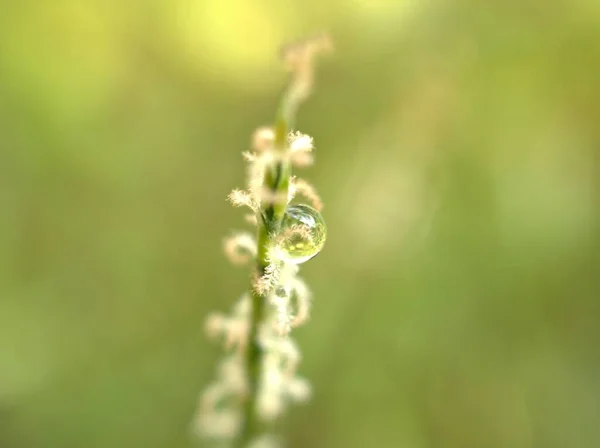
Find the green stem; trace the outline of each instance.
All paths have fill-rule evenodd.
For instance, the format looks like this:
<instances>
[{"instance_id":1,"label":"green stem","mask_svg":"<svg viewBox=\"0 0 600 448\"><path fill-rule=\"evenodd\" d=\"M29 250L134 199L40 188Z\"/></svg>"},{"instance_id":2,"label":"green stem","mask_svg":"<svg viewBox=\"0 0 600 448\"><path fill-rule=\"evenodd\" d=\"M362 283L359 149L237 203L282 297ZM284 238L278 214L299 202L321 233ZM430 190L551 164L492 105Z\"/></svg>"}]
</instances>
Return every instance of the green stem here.
<instances>
[{"instance_id":1,"label":"green stem","mask_svg":"<svg viewBox=\"0 0 600 448\"><path fill-rule=\"evenodd\" d=\"M252 287L252 305L247 352L246 353L246 367L248 383L248 395L244 404L244 417L243 427L240 439L239 447L244 447L254 436L260 432L260 423L255 413L258 391L262 374L262 349L258 340L260 326L264 319L267 296L259 294ZM266 227L263 223L259 223L258 236L258 243L259 253L257 265L257 275L262 276L267 265L266 256L266 249L269 244L269 233Z\"/></svg>"},{"instance_id":2,"label":"green stem","mask_svg":"<svg viewBox=\"0 0 600 448\"><path fill-rule=\"evenodd\" d=\"M252 297L252 305L247 352L246 353L246 370L248 381L248 394L244 404L243 427L239 440L238 446L243 447L262 431L261 424L255 412L262 373L262 357L263 353L259 338L260 328L265 318L268 293L260 294L255 290L254 285L251 285ZM283 156L288 149L287 141L289 125L284 113L280 113L275 125L275 149L282 157L271 166L265 169L263 184L270 191L272 198L287 198L290 180L291 170L289 161ZM285 212L286 201L276 200L265 203L262 207L258 218L257 245L258 252L257 256L256 275L259 277L263 276L268 265L268 251L272 244L272 237L276 233Z\"/></svg>"},{"instance_id":3,"label":"green stem","mask_svg":"<svg viewBox=\"0 0 600 448\"><path fill-rule=\"evenodd\" d=\"M310 80L300 71L311 68L308 58L304 63L310 65L298 68L298 73L293 73L291 81L283 95L274 125L274 153L278 156L270 166L266 167L262 184L271 194L268 200L263 200L257 218L258 223L257 240L257 261L255 275L262 278L269 263L268 252L273 243L272 239L276 236L286 210L291 172L291 165L288 155L289 148L288 139L289 132L293 127L297 109L308 93ZM259 339L259 333L265 319L268 296L268 291L260 295L252 283L252 306L245 363L245 368L248 381L248 393L243 404L243 427L237 442L238 447L243 448L255 437L261 434L263 427L256 413L256 407L262 374L263 352Z\"/></svg>"}]
</instances>

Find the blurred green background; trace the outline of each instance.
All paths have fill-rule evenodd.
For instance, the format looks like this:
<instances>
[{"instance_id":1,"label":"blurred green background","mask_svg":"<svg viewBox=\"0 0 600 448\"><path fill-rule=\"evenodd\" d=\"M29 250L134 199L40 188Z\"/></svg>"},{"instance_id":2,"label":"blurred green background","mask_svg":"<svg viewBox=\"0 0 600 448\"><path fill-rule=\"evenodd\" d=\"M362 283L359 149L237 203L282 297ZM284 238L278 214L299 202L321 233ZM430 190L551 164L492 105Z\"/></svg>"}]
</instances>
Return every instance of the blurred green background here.
<instances>
[{"instance_id":1,"label":"blurred green background","mask_svg":"<svg viewBox=\"0 0 600 448\"><path fill-rule=\"evenodd\" d=\"M300 371L313 382L314 400L290 411L284 424L290 447L521 448L600 447L600 308L598 164L600 137L600 3L594 0L469 1L363 0L345 1L59 0L52 2L25 0L3 2L0 14L0 448L202 447L189 430L199 393L213 378L221 350L203 336L203 320L211 310L227 310L247 285L247 270L229 266L222 254L222 238L244 226L242 213L225 203L230 188L244 186L244 166L239 153L248 148L252 130L270 122L286 79L275 54L282 43L322 30L331 32L338 51L319 66L315 95L301 108L298 127L315 138L318 164L299 174L313 182L324 198L329 237L323 253L302 270L315 295L312 320L294 333L305 356Z\"/></svg>"}]
</instances>

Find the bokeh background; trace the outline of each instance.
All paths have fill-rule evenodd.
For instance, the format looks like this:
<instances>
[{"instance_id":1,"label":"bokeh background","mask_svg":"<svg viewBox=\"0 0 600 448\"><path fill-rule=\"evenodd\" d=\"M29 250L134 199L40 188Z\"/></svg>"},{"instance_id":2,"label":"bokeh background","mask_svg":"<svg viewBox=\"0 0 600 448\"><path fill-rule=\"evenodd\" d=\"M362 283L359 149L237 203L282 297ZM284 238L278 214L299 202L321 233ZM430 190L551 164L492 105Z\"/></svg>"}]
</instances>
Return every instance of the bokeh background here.
<instances>
[{"instance_id":1,"label":"bokeh background","mask_svg":"<svg viewBox=\"0 0 600 448\"><path fill-rule=\"evenodd\" d=\"M315 184L324 198L329 234L324 252L302 269L315 294L312 320L294 333L304 353L301 373L314 383L314 399L289 411L284 426L290 447L522 448L600 447L600 306L598 170L600 135L600 3L594 0L455 1L377 0L280 1L196 0L59 0L52 2L25 0L3 2L0 15L0 448L179 448L201 446L189 429L199 393L213 378L221 350L203 336L203 320L211 310L227 310L247 286L248 270L229 266L222 254L222 238L244 226L243 213L225 203L229 189L245 185L241 152L247 149L253 129L270 122L286 78L275 55L281 43L328 29L338 50L320 65L314 96L301 108L298 127L316 138L317 164L299 174Z\"/></svg>"}]
</instances>

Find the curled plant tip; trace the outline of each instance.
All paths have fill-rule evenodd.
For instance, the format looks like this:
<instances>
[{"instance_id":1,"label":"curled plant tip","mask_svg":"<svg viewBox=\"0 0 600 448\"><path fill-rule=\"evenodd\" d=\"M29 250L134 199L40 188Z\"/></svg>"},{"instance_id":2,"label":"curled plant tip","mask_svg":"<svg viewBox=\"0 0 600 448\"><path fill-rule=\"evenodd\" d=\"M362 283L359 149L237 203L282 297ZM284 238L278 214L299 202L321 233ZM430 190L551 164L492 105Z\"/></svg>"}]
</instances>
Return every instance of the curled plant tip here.
<instances>
[{"instance_id":1,"label":"curled plant tip","mask_svg":"<svg viewBox=\"0 0 600 448\"><path fill-rule=\"evenodd\" d=\"M227 384L223 381L214 383L205 390L200 399L198 410L196 425L196 430L205 437L214 438L230 438L234 436L239 427L240 421L240 414L234 410L227 410L226 403L232 396Z\"/></svg>"},{"instance_id":2,"label":"curled plant tip","mask_svg":"<svg viewBox=\"0 0 600 448\"><path fill-rule=\"evenodd\" d=\"M311 153L314 149L313 138L306 134L297 131L294 133L290 133L288 137L288 141L290 146L290 150L292 153L297 152L306 152Z\"/></svg>"},{"instance_id":3,"label":"curled plant tip","mask_svg":"<svg viewBox=\"0 0 600 448\"><path fill-rule=\"evenodd\" d=\"M252 140L252 148L257 152L265 152L272 149L274 141L275 135L273 129L270 127L261 127L256 130L253 135Z\"/></svg>"},{"instance_id":4,"label":"curled plant tip","mask_svg":"<svg viewBox=\"0 0 600 448\"><path fill-rule=\"evenodd\" d=\"M299 377L295 377L288 381L287 386L287 392L291 399L297 402L305 402L309 400L311 396L312 390L309 382L304 379Z\"/></svg>"},{"instance_id":5,"label":"curled plant tip","mask_svg":"<svg viewBox=\"0 0 600 448\"><path fill-rule=\"evenodd\" d=\"M206 388L200 399L199 404L199 408L201 411L208 412L217 407L217 405L224 399L222 398L226 396L227 390L223 383L214 383L207 388Z\"/></svg>"},{"instance_id":6,"label":"curled plant tip","mask_svg":"<svg viewBox=\"0 0 600 448\"><path fill-rule=\"evenodd\" d=\"M269 205L286 203L287 199L287 194L282 191L273 191L268 185L264 185L264 176L266 167L270 166L277 161L281 159L282 155L272 151L268 151L260 154L254 154L255 160L249 164L248 171L248 189L258 210L261 206L268 207Z\"/></svg>"},{"instance_id":7,"label":"curled plant tip","mask_svg":"<svg viewBox=\"0 0 600 448\"><path fill-rule=\"evenodd\" d=\"M272 393L261 393L259 400L257 404L257 411L265 421L272 421L282 414L284 407L284 402L278 394Z\"/></svg>"},{"instance_id":8,"label":"curled plant tip","mask_svg":"<svg viewBox=\"0 0 600 448\"><path fill-rule=\"evenodd\" d=\"M200 413L198 417L197 426L196 430L202 437L214 439L232 439L238 432L241 425L241 417L239 414L232 411L214 411L209 413Z\"/></svg>"},{"instance_id":9,"label":"curled plant tip","mask_svg":"<svg viewBox=\"0 0 600 448\"><path fill-rule=\"evenodd\" d=\"M293 97L294 96L298 102L304 100L310 93L312 88L314 75L314 60L316 54L321 53L329 52L333 50L333 45L329 35L322 33L286 46L282 49L281 54L282 59L287 70L293 73L294 77L291 88Z\"/></svg>"},{"instance_id":10,"label":"curled plant tip","mask_svg":"<svg viewBox=\"0 0 600 448\"><path fill-rule=\"evenodd\" d=\"M315 34L283 46L280 52L281 57L287 69L293 69L298 59L306 58L318 52L330 52L334 49L332 40L328 33L321 32Z\"/></svg>"},{"instance_id":11,"label":"curled plant tip","mask_svg":"<svg viewBox=\"0 0 600 448\"><path fill-rule=\"evenodd\" d=\"M262 157L258 158L253 162L249 164L248 171L248 188L256 203L260 205L260 192L263 187L264 163L265 156L260 156Z\"/></svg>"},{"instance_id":12,"label":"curled plant tip","mask_svg":"<svg viewBox=\"0 0 600 448\"><path fill-rule=\"evenodd\" d=\"M266 434L259 437L255 439L249 444L247 448L280 448L281 444L280 440L276 437L270 434Z\"/></svg>"},{"instance_id":13,"label":"curled plant tip","mask_svg":"<svg viewBox=\"0 0 600 448\"><path fill-rule=\"evenodd\" d=\"M205 332L210 339L215 339L224 332L226 318L222 315L218 313L211 313L207 318L205 322Z\"/></svg>"},{"instance_id":14,"label":"curled plant tip","mask_svg":"<svg viewBox=\"0 0 600 448\"><path fill-rule=\"evenodd\" d=\"M227 384L229 392L233 395L238 394L245 394L247 391L247 382L240 364L240 358L237 356L232 356L222 361L219 367L219 370L221 381Z\"/></svg>"},{"instance_id":15,"label":"curled plant tip","mask_svg":"<svg viewBox=\"0 0 600 448\"><path fill-rule=\"evenodd\" d=\"M314 162L314 158L312 154L307 152L295 152L291 154L291 161L293 165L301 168L311 166Z\"/></svg>"},{"instance_id":16,"label":"curled plant tip","mask_svg":"<svg viewBox=\"0 0 600 448\"><path fill-rule=\"evenodd\" d=\"M249 163L252 163L256 161L257 160L257 156L255 153L248 151L244 151L243 153L242 151L242 156L245 161Z\"/></svg>"},{"instance_id":17,"label":"curled plant tip","mask_svg":"<svg viewBox=\"0 0 600 448\"><path fill-rule=\"evenodd\" d=\"M250 234L244 233L238 233L226 239L224 243L224 247L225 253L231 262L236 265L241 265L245 264L256 257L257 251L256 243L254 239Z\"/></svg>"},{"instance_id":18,"label":"curled plant tip","mask_svg":"<svg viewBox=\"0 0 600 448\"><path fill-rule=\"evenodd\" d=\"M205 325L205 330L210 339L215 339L222 336L224 340L224 347L228 350L235 347L239 350L243 350L247 342L247 330L248 326L247 319L243 318L231 318L216 313L210 315L207 319Z\"/></svg>"},{"instance_id":19,"label":"curled plant tip","mask_svg":"<svg viewBox=\"0 0 600 448\"><path fill-rule=\"evenodd\" d=\"M323 207L323 203L315 188L305 180L298 178L293 178L293 179L290 185L290 200L297 195L301 195L306 198L315 209L320 212Z\"/></svg>"},{"instance_id":20,"label":"curled plant tip","mask_svg":"<svg viewBox=\"0 0 600 448\"><path fill-rule=\"evenodd\" d=\"M228 199L231 204L236 207L240 207L245 206L250 208L253 210L257 210L257 205L252 196L249 192L237 189L235 189L228 195Z\"/></svg>"},{"instance_id":21,"label":"curled plant tip","mask_svg":"<svg viewBox=\"0 0 600 448\"><path fill-rule=\"evenodd\" d=\"M284 379L279 368L279 357L274 355L272 352L265 356L263 363L263 377L261 381L259 395L257 405L258 411L264 420L271 421L280 415L284 409L284 401L281 392L282 386Z\"/></svg>"},{"instance_id":22,"label":"curled plant tip","mask_svg":"<svg viewBox=\"0 0 600 448\"><path fill-rule=\"evenodd\" d=\"M237 317L243 318L247 318L251 311L251 300L249 294L245 292L240 298L233 308L233 315Z\"/></svg>"},{"instance_id":23,"label":"curled plant tip","mask_svg":"<svg viewBox=\"0 0 600 448\"><path fill-rule=\"evenodd\" d=\"M310 312L311 302L311 294L309 289L306 285L304 281L299 278L295 278L292 285L294 293L296 308L294 316L291 323L292 328L299 326L308 320Z\"/></svg>"},{"instance_id":24,"label":"curled plant tip","mask_svg":"<svg viewBox=\"0 0 600 448\"><path fill-rule=\"evenodd\" d=\"M291 330L291 317L288 311L288 299L286 298L276 296L275 298L271 299L271 303L275 306L275 320L273 324L273 327L279 336L284 336L288 334Z\"/></svg>"},{"instance_id":25,"label":"curled plant tip","mask_svg":"<svg viewBox=\"0 0 600 448\"><path fill-rule=\"evenodd\" d=\"M294 291L294 283L297 278L298 266L292 263L278 262L279 269L277 277L277 282L270 291L268 298L273 310L272 317L272 328L279 337L284 337L288 335L293 327L295 317L292 308L292 294ZM276 254L282 251L280 248L275 248L271 251ZM272 342L266 342L270 347L273 347ZM275 259L276 255L271 258Z\"/></svg>"},{"instance_id":26,"label":"curled plant tip","mask_svg":"<svg viewBox=\"0 0 600 448\"><path fill-rule=\"evenodd\" d=\"M314 158L312 153L314 149L312 138L311 136L298 132L290 134L288 138L290 147L290 160L295 166L302 167L310 166L313 162Z\"/></svg>"},{"instance_id":27,"label":"curled plant tip","mask_svg":"<svg viewBox=\"0 0 600 448\"><path fill-rule=\"evenodd\" d=\"M244 220L248 223L254 226L256 226L258 222L256 215L252 214L248 214L244 216Z\"/></svg>"},{"instance_id":28,"label":"curled plant tip","mask_svg":"<svg viewBox=\"0 0 600 448\"><path fill-rule=\"evenodd\" d=\"M248 324L246 321L237 320L231 322L227 329L227 331L225 334L225 340L224 345L226 350L229 350L235 348L240 351L244 350L247 344Z\"/></svg>"},{"instance_id":29,"label":"curled plant tip","mask_svg":"<svg viewBox=\"0 0 600 448\"><path fill-rule=\"evenodd\" d=\"M278 360L276 364L282 376L286 378L290 378L294 376L301 358L299 349L292 339L287 337L272 338L263 338L262 342L265 347L272 351L272 353L276 355Z\"/></svg>"},{"instance_id":30,"label":"curled plant tip","mask_svg":"<svg viewBox=\"0 0 600 448\"><path fill-rule=\"evenodd\" d=\"M285 286L279 285L272 289L269 295L269 302L273 308L273 320L272 327L278 336L282 337L288 335L292 327L292 316L290 312L290 300L289 293ZM272 343L267 340L266 344L272 347Z\"/></svg>"},{"instance_id":31,"label":"curled plant tip","mask_svg":"<svg viewBox=\"0 0 600 448\"><path fill-rule=\"evenodd\" d=\"M231 439L237 434L241 425L241 416L239 408L239 397L247 393L248 388L244 371L242 367L242 356L237 354L228 357L218 365L219 379L207 388L200 398L196 422L196 432L205 437L219 439Z\"/></svg>"},{"instance_id":32,"label":"curled plant tip","mask_svg":"<svg viewBox=\"0 0 600 448\"><path fill-rule=\"evenodd\" d=\"M264 341L264 346L267 351L263 363L263 377L256 409L264 420L272 420L282 414L287 401L303 402L309 399L311 390L307 381L294 375L300 359L299 351L293 342L288 338L270 338Z\"/></svg>"}]
</instances>

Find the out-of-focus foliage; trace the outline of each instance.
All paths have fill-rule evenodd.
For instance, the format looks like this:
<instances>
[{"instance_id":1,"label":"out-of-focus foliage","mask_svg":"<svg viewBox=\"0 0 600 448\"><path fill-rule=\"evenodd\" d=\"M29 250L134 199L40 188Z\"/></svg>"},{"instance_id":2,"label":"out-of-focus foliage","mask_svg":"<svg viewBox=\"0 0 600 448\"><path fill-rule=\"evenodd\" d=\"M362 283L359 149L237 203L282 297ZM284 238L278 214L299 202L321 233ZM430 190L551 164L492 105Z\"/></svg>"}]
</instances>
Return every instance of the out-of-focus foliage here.
<instances>
[{"instance_id":1,"label":"out-of-focus foliage","mask_svg":"<svg viewBox=\"0 0 600 448\"><path fill-rule=\"evenodd\" d=\"M275 56L281 43L317 30L329 29L337 44L336 56L320 66L315 94L300 112L299 127L316 138L318 164L304 173L324 196L329 239L323 253L302 269L316 296L311 322L296 333L304 355L301 372L314 382L315 399L290 413L284 427L292 447L590 448L600 446L600 316L598 143L600 139L600 3L594 0L457 1L172 1L22 1L3 4L0 16L0 448L190 447L196 444L189 429L198 394L211 377L220 351L203 337L203 320L210 309L227 309L247 285L247 271L229 267L221 254L221 237L244 225L241 211L230 209L224 199L231 188L243 185L244 168L240 157L254 128L270 122L285 78Z\"/></svg>"}]
</instances>

